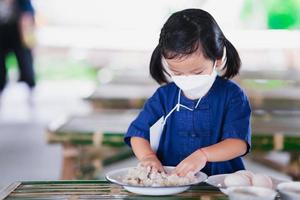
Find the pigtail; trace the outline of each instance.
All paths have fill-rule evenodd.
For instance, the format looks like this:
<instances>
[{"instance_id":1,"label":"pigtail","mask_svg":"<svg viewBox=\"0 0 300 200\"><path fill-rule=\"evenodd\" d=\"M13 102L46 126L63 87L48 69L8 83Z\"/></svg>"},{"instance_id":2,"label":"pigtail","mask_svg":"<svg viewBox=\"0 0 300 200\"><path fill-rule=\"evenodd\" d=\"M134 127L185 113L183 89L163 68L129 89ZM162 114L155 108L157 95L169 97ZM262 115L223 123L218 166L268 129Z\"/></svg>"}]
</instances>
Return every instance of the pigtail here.
<instances>
[{"instance_id":1,"label":"pigtail","mask_svg":"<svg viewBox=\"0 0 300 200\"><path fill-rule=\"evenodd\" d=\"M226 79L228 79L232 78L239 73L239 72L241 65L241 61L238 53L235 47L234 47L230 41L225 38L224 43L224 44L226 48L226 55L227 57L225 65L223 68L223 69L227 69L226 70L222 77Z\"/></svg>"},{"instance_id":2,"label":"pigtail","mask_svg":"<svg viewBox=\"0 0 300 200\"><path fill-rule=\"evenodd\" d=\"M160 84L163 84L168 82L166 77L164 73L164 69L162 63L162 58L160 46L158 45L154 50L151 57L150 64L150 74L153 79Z\"/></svg>"}]
</instances>

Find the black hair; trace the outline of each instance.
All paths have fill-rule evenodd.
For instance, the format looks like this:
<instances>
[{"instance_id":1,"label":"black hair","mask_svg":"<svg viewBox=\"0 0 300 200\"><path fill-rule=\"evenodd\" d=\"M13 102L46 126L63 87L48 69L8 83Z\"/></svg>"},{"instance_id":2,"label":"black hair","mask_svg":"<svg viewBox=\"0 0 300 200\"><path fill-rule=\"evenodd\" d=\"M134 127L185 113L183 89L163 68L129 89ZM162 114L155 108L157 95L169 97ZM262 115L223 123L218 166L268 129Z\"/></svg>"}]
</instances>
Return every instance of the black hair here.
<instances>
[{"instance_id":1,"label":"black hair","mask_svg":"<svg viewBox=\"0 0 300 200\"><path fill-rule=\"evenodd\" d=\"M222 58L224 52L223 49L226 48L226 55L227 57L226 62L223 68L224 72L221 78L229 79L238 74L241 65L241 61L238 52L231 42L227 40L220 28L212 16L206 11L199 9L186 9L172 14L163 26L160 34L159 43L154 50L151 57L150 66L150 73L153 79L154 79L160 84L166 83L168 82L162 62L162 56L169 59L184 57L194 53L200 48L202 51L205 57L214 61Z\"/></svg>"}]
</instances>

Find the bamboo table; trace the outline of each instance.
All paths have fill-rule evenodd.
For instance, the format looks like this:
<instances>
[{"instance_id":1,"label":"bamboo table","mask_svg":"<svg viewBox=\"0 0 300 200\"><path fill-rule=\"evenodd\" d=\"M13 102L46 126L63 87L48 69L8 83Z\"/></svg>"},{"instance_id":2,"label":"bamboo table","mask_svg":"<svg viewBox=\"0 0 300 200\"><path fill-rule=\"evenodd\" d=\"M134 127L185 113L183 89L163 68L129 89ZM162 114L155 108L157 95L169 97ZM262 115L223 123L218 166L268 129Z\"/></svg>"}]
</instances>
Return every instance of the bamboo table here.
<instances>
[{"instance_id":1,"label":"bamboo table","mask_svg":"<svg viewBox=\"0 0 300 200\"><path fill-rule=\"evenodd\" d=\"M123 137L131 121L137 116L137 110L107 110L100 113L94 113L83 116L74 116L69 118L56 120L48 127L47 136L48 143L58 143L63 145L63 163L61 175L61 179L94 179L97 171L101 170L102 167L113 163L132 156L133 154L131 150L127 147L123 141Z\"/></svg>"},{"instance_id":2,"label":"bamboo table","mask_svg":"<svg viewBox=\"0 0 300 200\"><path fill-rule=\"evenodd\" d=\"M120 186L103 181L48 181L26 182L18 182L11 185L5 189L0 193L0 200L4 199L7 200L23 200L36 199L49 200L53 199L58 200L76 200L91 199L95 200L100 199L110 199L147 200L161 199L166 200L228 200L227 196L220 192L219 189L212 186L207 185L206 183L202 183L198 185L193 186L187 191L176 195L164 196L154 197L156 196L146 196L130 193L125 190Z\"/></svg>"}]
</instances>

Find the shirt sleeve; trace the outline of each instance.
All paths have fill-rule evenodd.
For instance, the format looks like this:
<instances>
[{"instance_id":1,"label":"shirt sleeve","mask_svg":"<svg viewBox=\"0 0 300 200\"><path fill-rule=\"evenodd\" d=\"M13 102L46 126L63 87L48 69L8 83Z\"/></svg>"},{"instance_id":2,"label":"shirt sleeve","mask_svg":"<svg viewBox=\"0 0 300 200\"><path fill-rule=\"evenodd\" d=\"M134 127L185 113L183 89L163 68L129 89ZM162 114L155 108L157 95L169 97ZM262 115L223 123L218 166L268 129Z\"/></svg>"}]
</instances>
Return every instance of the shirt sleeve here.
<instances>
[{"instance_id":1,"label":"shirt sleeve","mask_svg":"<svg viewBox=\"0 0 300 200\"><path fill-rule=\"evenodd\" d=\"M141 111L137 117L130 125L124 138L125 143L131 147L130 140L131 137L140 137L145 139L149 141L150 143L150 127L161 118L164 114L164 110L162 104L162 100L161 96L159 89L153 94L153 96L146 101Z\"/></svg>"},{"instance_id":2,"label":"shirt sleeve","mask_svg":"<svg viewBox=\"0 0 300 200\"><path fill-rule=\"evenodd\" d=\"M250 151L251 145L251 124L250 120L251 114L251 110L249 102L247 97L242 90L240 90L231 97L228 103L225 113L225 117L224 121L223 130L222 140L226 139L233 138L244 140L247 144L247 150L246 154Z\"/></svg>"}]
</instances>

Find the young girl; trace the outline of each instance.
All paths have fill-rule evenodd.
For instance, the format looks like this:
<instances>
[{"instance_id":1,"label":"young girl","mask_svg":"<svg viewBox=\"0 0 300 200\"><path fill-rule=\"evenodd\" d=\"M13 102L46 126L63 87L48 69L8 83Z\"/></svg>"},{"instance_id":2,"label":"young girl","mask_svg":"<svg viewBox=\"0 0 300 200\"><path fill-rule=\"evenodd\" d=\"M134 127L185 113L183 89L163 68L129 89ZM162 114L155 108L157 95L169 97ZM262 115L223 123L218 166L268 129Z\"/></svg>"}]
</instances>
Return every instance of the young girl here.
<instances>
[{"instance_id":1,"label":"young girl","mask_svg":"<svg viewBox=\"0 0 300 200\"><path fill-rule=\"evenodd\" d=\"M200 9L187 9L173 14L166 22L161 30L159 42L152 55L150 63L150 74L158 83L163 84L145 104L141 112L131 124L124 139L127 144L131 146L136 156L143 166L150 166L162 172L164 166L176 166L174 173L180 176L184 176L190 172L195 173L200 170L209 175L225 173L231 173L244 168L241 156L245 155L249 150L251 137L250 122L251 111L247 97L240 87L229 79L238 74L241 63L237 50L225 37L219 26L210 14ZM163 116L164 118L163 128L157 152L153 151L150 145L150 127ZM217 69L224 71L222 76L217 75Z\"/></svg>"}]
</instances>

